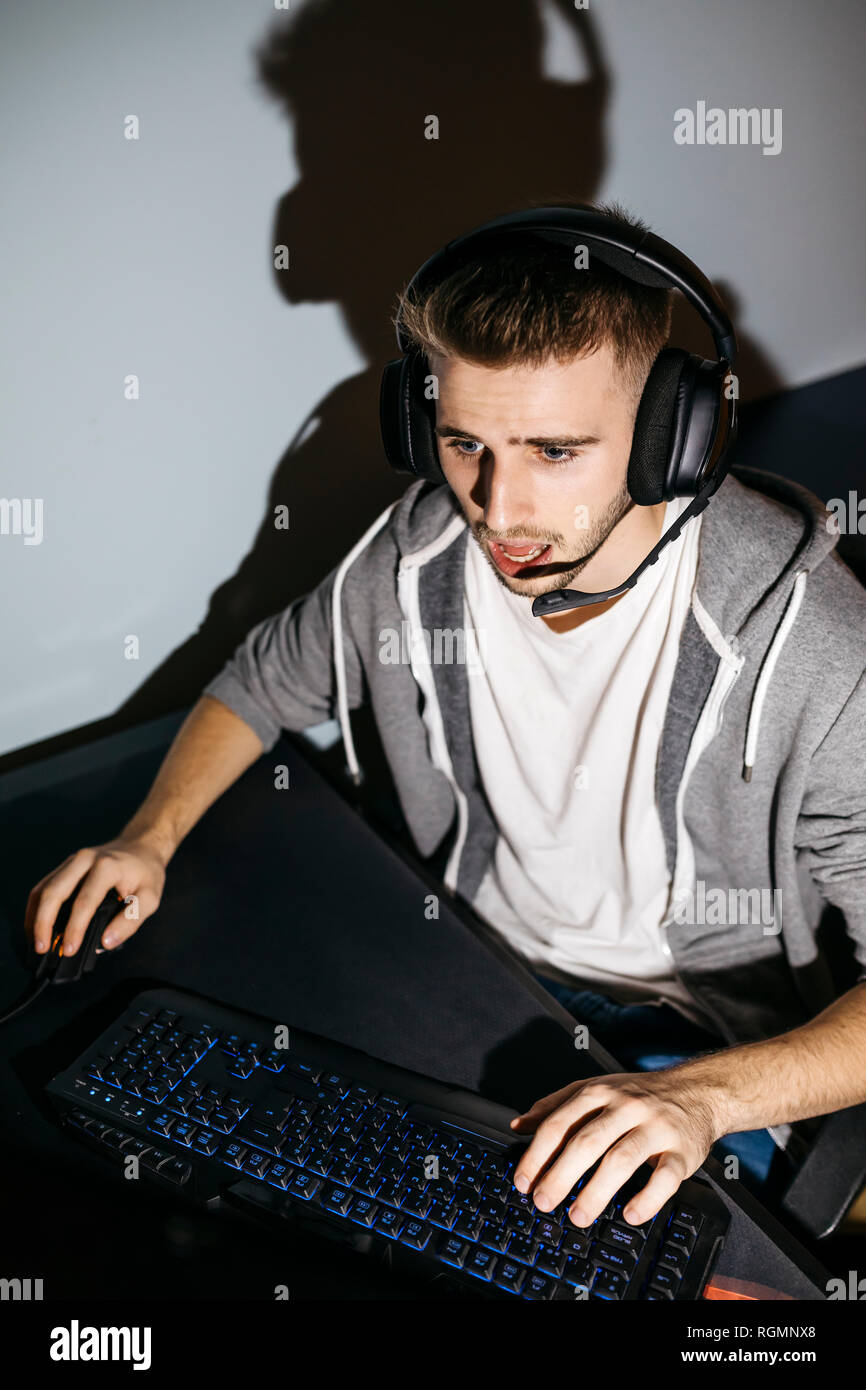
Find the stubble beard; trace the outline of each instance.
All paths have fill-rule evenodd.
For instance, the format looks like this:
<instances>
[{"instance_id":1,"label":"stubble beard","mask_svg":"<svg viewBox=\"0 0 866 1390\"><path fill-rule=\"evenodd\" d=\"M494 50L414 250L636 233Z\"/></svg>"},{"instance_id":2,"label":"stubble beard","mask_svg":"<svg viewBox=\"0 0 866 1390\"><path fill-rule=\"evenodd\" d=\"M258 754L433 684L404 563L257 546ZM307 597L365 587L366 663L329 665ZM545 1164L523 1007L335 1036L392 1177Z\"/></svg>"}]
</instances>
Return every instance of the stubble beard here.
<instances>
[{"instance_id":1,"label":"stubble beard","mask_svg":"<svg viewBox=\"0 0 866 1390\"><path fill-rule=\"evenodd\" d=\"M616 526L635 504L624 481L620 491L608 504L603 512L584 534L584 543L578 556L574 556L566 569L558 572L524 578L513 578L503 574L492 559L485 545L479 540L474 527L470 528L473 536L487 562L501 585L513 594L532 600L541 594L569 587L574 579L579 575L601 547Z\"/></svg>"}]
</instances>

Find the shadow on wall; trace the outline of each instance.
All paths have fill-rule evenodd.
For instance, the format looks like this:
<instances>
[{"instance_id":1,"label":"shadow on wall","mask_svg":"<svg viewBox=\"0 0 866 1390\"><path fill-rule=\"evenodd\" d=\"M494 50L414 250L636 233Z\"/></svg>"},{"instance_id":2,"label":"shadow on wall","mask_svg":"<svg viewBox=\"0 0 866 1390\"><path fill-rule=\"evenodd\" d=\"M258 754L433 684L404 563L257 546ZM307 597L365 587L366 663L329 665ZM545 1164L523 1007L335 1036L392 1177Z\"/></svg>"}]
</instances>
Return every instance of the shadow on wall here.
<instances>
[{"instance_id":1,"label":"shadow on wall","mask_svg":"<svg viewBox=\"0 0 866 1390\"><path fill-rule=\"evenodd\" d=\"M571 83L543 74L545 32L537 0L515 0L504 15L500 0L441 0L433 9L403 0L379 0L349 8L337 0L311 0L294 17L277 19L253 55L259 81L292 123L299 179L276 203L272 241L289 248L290 269L274 272L276 289L290 304L336 302L367 367L317 401L276 466L259 532L237 571L214 592L201 627L169 655L112 716L0 759L3 769L191 704L254 624L316 586L374 519L411 481L388 468L379 438L378 396L381 368L396 352L392 319L398 293L419 264L445 241L485 219L528 204L596 200L606 158L604 128L612 81L590 16L565 0L552 0L582 56L584 79ZM741 341L743 395L767 393L781 383L757 346ZM712 352L708 336L689 305L678 302L671 341L704 353ZM281 503L290 509L290 531L273 528L274 508ZM438 117L438 139L425 139L425 121ZM676 226L656 229L676 243Z\"/></svg>"}]
</instances>

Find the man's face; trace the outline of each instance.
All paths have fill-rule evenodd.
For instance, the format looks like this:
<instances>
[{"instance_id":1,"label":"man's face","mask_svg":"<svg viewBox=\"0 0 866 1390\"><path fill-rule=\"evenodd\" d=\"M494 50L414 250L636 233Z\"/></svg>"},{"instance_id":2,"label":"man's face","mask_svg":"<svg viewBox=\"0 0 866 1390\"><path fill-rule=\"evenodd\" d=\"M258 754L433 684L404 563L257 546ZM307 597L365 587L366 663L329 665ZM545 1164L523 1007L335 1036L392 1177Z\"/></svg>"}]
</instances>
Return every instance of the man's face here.
<instances>
[{"instance_id":1,"label":"man's face","mask_svg":"<svg viewBox=\"0 0 866 1390\"><path fill-rule=\"evenodd\" d=\"M478 544L505 588L529 598L568 585L593 557L613 529L633 506L625 484L637 402L624 384L610 348L606 345L590 355L561 364L491 368L453 357L431 356L429 369L438 377L437 432L441 467L466 516Z\"/></svg>"}]
</instances>

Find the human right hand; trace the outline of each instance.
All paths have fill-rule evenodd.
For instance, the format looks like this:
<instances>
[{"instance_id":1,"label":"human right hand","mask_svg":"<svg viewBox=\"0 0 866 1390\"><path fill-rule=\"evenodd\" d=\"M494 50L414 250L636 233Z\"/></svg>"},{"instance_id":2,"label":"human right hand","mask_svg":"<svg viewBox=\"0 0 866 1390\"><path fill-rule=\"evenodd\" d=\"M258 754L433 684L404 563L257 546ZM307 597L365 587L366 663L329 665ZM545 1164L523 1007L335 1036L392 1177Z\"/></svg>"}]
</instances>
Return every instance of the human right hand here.
<instances>
[{"instance_id":1,"label":"human right hand","mask_svg":"<svg viewBox=\"0 0 866 1390\"><path fill-rule=\"evenodd\" d=\"M80 849L36 884L29 895L25 917L25 930L40 955L49 949L52 937L52 930L62 904L77 890L63 938L63 956L73 955L80 945L90 920L112 886L124 900L131 899L106 926L101 939L102 948L111 949L131 937L159 905L164 888L167 859L153 841L140 837L120 837L99 846ZM126 916L134 906L136 915Z\"/></svg>"}]
</instances>

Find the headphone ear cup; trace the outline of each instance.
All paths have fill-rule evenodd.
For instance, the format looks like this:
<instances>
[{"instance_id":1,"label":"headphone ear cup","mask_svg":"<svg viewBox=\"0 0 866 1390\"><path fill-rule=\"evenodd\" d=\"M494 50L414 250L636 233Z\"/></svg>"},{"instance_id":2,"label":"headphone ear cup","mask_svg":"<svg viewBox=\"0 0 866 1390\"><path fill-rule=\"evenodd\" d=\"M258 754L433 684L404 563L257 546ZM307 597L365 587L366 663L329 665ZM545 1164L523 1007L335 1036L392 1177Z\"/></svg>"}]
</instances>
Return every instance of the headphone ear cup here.
<instances>
[{"instance_id":1,"label":"headphone ear cup","mask_svg":"<svg viewBox=\"0 0 866 1390\"><path fill-rule=\"evenodd\" d=\"M426 400L424 395L427 364L423 354L412 352L385 365L380 386L380 427L382 439L388 461L396 471L441 482L445 481L440 465L435 433L435 402Z\"/></svg>"},{"instance_id":2,"label":"headphone ear cup","mask_svg":"<svg viewBox=\"0 0 866 1390\"><path fill-rule=\"evenodd\" d=\"M667 484L672 446L677 432L676 426L684 407L683 377L690 354L681 348L665 348L658 355L651 369L643 390L636 417L628 468L627 483L629 494L638 505L649 506L668 499L669 488Z\"/></svg>"}]
</instances>

